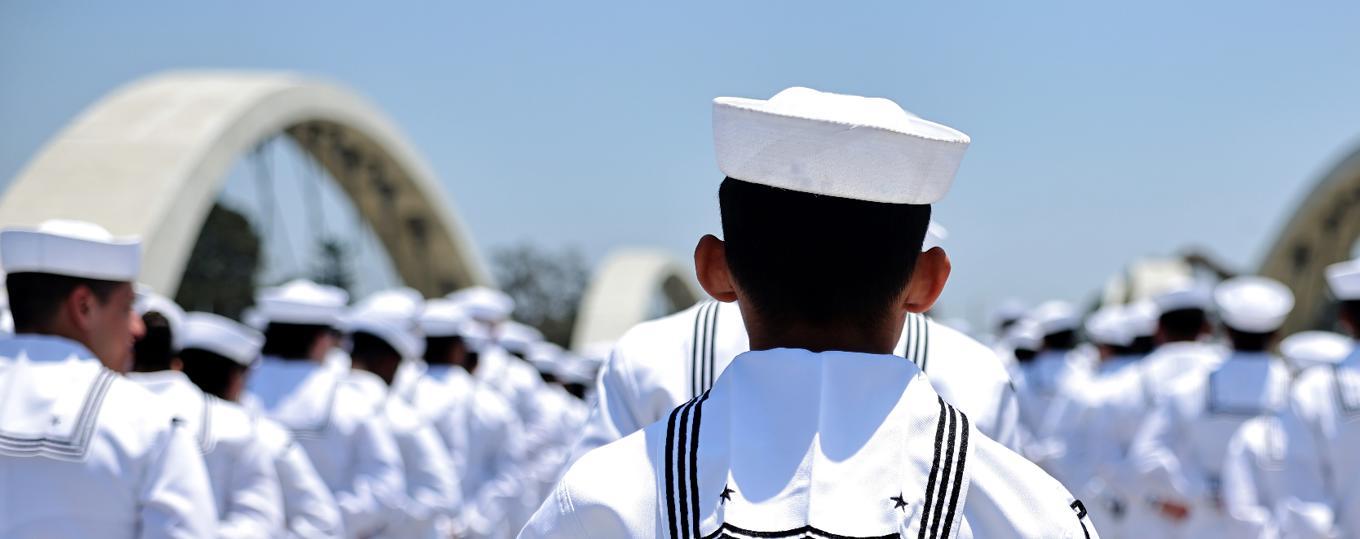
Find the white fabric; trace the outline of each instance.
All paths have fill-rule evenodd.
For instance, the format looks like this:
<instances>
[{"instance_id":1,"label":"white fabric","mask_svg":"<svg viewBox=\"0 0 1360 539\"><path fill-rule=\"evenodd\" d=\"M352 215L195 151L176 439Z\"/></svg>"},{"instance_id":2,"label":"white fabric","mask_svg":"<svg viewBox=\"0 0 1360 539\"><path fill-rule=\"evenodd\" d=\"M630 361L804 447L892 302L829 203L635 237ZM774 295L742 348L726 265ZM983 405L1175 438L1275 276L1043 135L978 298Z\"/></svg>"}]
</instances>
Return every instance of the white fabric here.
<instances>
[{"instance_id":1,"label":"white fabric","mask_svg":"<svg viewBox=\"0 0 1360 539\"><path fill-rule=\"evenodd\" d=\"M1254 276L1246 276L1229 279L1216 286L1214 293L1214 300L1223 323L1230 328L1245 332L1262 333L1270 333L1279 329L1294 306L1294 296L1286 286L1272 279Z\"/></svg>"},{"instance_id":2,"label":"white fabric","mask_svg":"<svg viewBox=\"0 0 1360 539\"><path fill-rule=\"evenodd\" d=\"M1128 322L1128 316L1122 306L1106 306L1089 316L1084 326L1088 338L1098 344L1117 346L1129 346L1133 341L1135 336Z\"/></svg>"},{"instance_id":3,"label":"white fabric","mask_svg":"<svg viewBox=\"0 0 1360 539\"><path fill-rule=\"evenodd\" d=\"M1323 331L1304 331L1280 340L1279 349L1281 354L1295 372L1300 372L1315 367L1333 365L1345 359L1354 348L1353 339L1340 334Z\"/></svg>"},{"instance_id":4,"label":"white fabric","mask_svg":"<svg viewBox=\"0 0 1360 539\"><path fill-rule=\"evenodd\" d=\"M415 320L394 320L360 312L350 314L343 325L344 331L351 334L360 332L369 334L379 338L390 346L403 358L418 358L424 354L425 343L423 335L419 334L415 326Z\"/></svg>"},{"instance_id":5,"label":"white fabric","mask_svg":"<svg viewBox=\"0 0 1360 539\"><path fill-rule=\"evenodd\" d=\"M1204 284L1194 281L1186 280L1154 296L1153 301L1158 310L1159 315L1174 311L1191 309L1208 310L1212 304L1212 290Z\"/></svg>"},{"instance_id":6,"label":"white fabric","mask_svg":"<svg viewBox=\"0 0 1360 539\"><path fill-rule=\"evenodd\" d=\"M575 460L587 451L610 442L665 417L673 408L707 389L737 355L749 350L748 336L737 304L709 301L676 314L643 323L629 330L616 344L614 351L599 375L595 405L572 454ZM1012 447L1016 446L1017 402L1009 377L991 350L962 334L919 315L910 315L895 353L923 365L933 384L946 399L968 414L981 431Z\"/></svg>"},{"instance_id":7,"label":"white fabric","mask_svg":"<svg viewBox=\"0 0 1360 539\"><path fill-rule=\"evenodd\" d=\"M484 286L475 286L462 289L448 295L448 299L453 301L471 317L483 322L499 323L507 320L513 312L515 304L512 298L503 292Z\"/></svg>"},{"instance_id":8,"label":"white fabric","mask_svg":"<svg viewBox=\"0 0 1360 539\"><path fill-rule=\"evenodd\" d=\"M1338 522L1343 537L1360 537L1360 479L1360 453L1356 449L1360 444L1360 350L1355 350L1341 363L1328 367L1313 369L1304 373L1297 381L1294 392L1295 405L1300 415L1318 436L1322 459L1335 482L1330 486Z\"/></svg>"},{"instance_id":9,"label":"white fabric","mask_svg":"<svg viewBox=\"0 0 1360 539\"><path fill-rule=\"evenodd\" d=\"M1325 472L1313 432L1291 409L1286 408L1275 414L1257 417L1246 421L1230 441L1223 468L1223 494L1225 509L1235 522L1232 534L1241 537L1294 538L1330 538L1339 536L1333 528L1335 518Z\"/></svg>"},{"instance_id":10,"label":"white fabric","mask_svg":"<svg viewBox=\"0 0 1360 539\"><path fill-rule=\"evenodd\" d=\"M340 508L348 537L367 537L379 532L386 521L389 500L399 498L405 487L400 452L381 415L381 401L342 382L346 375L345 371L305 360L286 360L266 356L252 374L248 388L264 415L288 428L334 496Z\"/></svg>"},{"instance_id":11,"label":"white fabric","mask_svg":"<svg viewBox=\"0 0 1360 539\"><path fill-rule=\"evenodd\" d=\"M1232 520L1222 509L1222 467L1230 439L1244 422L1254 416L1273 413L1288 405L1290 377L1281 360L1268 353L1232 353L1217 369L1203 376L1188 376L1178 381L1140 428L1130 450L1130 459L1140 475L1140 487L1147 496L1189 508L1187 520L1175 524L1176 536L1201 538L1232 537Z\"/></svg>"},{"instance_id":12,"label":"white fabric","mask_svg":"<svg viewBox=\"0 0 1360 539\"><path fill-rule=\"evenodd\" d=\"M446 299L431 299L426 302L418 318L418 324L421 331L428 337L445 337L458 336L469 320L467 314L456 302Z\"/></svg>"},{"instance_id":13,"label":"white fabric","mask_svg":"<svg viewBox=\"0 0 1360 539\"><path fill-rule=\"evenodd\" d=\"M1055 480L976 430L969 420L937 395L916 365L895 356L781 349L745 353L735 359L710 390L646 428L589 453L574 464L519 537L704 537L721 532L742 537L783 532L772 536L916 537L923 526L931 537L1032 537L1081 538L1098 536L1071 497Z\"/></svg>"},{"instance_id":14,"label":"white fabric","mask_svg":"<svg viewBox=\"0 0 1360 539\"><path fill-rule=\"evenodd\" d=\"M337 503L309 460L301 446L297 445L285 428L273 421L263 417L255 417L257 433L261 443L267 448L276 468L283 504L284 525L277 535L290 539L316 539L344 537L343 522Z\"/></svg>"},{"instance_id":15,"label":"white fabric","mask_svg":"<svg viewBox=\"0 0 1360 539\"><path fill-rule=\"evenodd\" d=\"M207 471L189 431L178 424L155 395L102 367L90 352L74 342L56 337L21 335L0 339L0 489L0 537L202 538L214 536L217 514ZM84 411L87 399L93 407Z\"/></svg>"},{"instance_id":16,"label":"white fabric","mask_svg":"<svg viewBox=\"0 0 1360 539\"><path fill-rule=\"evenodd\" d=\"M916 117L888 99L842 95L793 86L766 100L719 96L713 103L713 130L718 167L726 176L744 181L801 192L866 201L899 204L930 204L940 200L949 189L971 139L960 131Z\"/></svg>"},{"instance_id":17,"label":"white fabric","mask_svg":"<svg viewBox=\"0 0 1360 539\"><path fill-rule=\"evenodd\" d=\"M1127 329L1135 338L1142 337L1153 337L1158 329L1158 310L1155 304L1149 300L1143 300L1127 305L1124 312L1124 321Z\"/></svg>"},{"instance_id":18,"label":"white fabric","mask_svg":"<svg viewBox=\"0 0 1360 539\"><path fill-rule=\"evenodd\" d=\"M527 353L533 345L544 341L544 335L536 329L528 325L512 321L508 321L500 326L498 341L502 347L510 351L521 354Z\"/></svg>"},{"instance_id":19,"label":"white fabric","mask_svg":"<svg viewBox=\"0 0 1360 539\"><path fill-rule=\"evenodd\" d=\"M1081 323L1081 315L1071 304L1061 301L1048 301L1036 307L1030 315L1031 319L1038 324L1040 330L1045 336L1065 331L1073 331L1079 328Z\"/></svg>"},{"instance_id":20,"label":"white fabric","mask_svg":"<svg viewBox=\"0 0 1360 539\"><path fill-rule=\"evenodd\" d=\"M451 520L455 507L461 505L460 493L455 490L453 465L447 449L433 426L420 417L414 408L401 399L391 395L388 388L381 379L371 373L353 370L344 383L374 399L382 401L382 419L394 438L401 454L406 488L402 496L389 500L388 521L378 536L393 538L436 538L447 537L452 528Z\"/></svg>"},{"instance_id":21,"label":"white fabric","mask_svg":"<svg viewBox=\"0 0 1360 539\"><path fill-rule=\"evenodd\" d=\"M1347 301L1360 299L1360 260L1353 260L1330 265L1325 270L1327 282L1332 293L1335 298L1342 301Z\"/></svg>"},{"instance_id":22,"label":"white fabric","mask_svg":"<svg viewBox=\"0 0 1360 539\"><path fill-rule=\"evenodd\" d=\"M48 220L33 228L8 228L0 232L0 266L6 274L32 272L120 282L131 282L136 280L140 272L141 241L134 237L116 237L98 225L88 222L64 220Z\"/></svg>"},{"instance_id":23,"label":"white fabric","mask_svg":"<svg viewBox=\"0 0 1360 539\"><path fill-rule=\"evenodd\" d=\"M231 360L243 366L251 366L258 358L265 339L262 334L230 319L210 313L195 312L185 315L183 325L176 333L182 349L194 348L208 351Z\"/></svg>"},{"instance_id":24,"label":"white fabric","mask_svg":"<svg viewBox=\"0 0 1360 539\"><path fill-rule=\"evenodd\" d=\"M457 520L457 537L500 538L509 536L518 524L513 521L522 509L524 488L518 466L527 459L523 449L524 435L511 406L497 391L481 385L460 367L433 364L413 385L409 398L421 416L432 423L448 448L464 502Z\"/></svg>"},{"instance_id":25,"label":"white fabric","mask_svg":"<svg viewBox=\"0 0 1360 539\"><path fill-rule=\"evenodd\" d=\"M1061 450L1056 444L1056 433L1052 431L1050 417L1054 403L1060 401L1064 395L1071 395L1085 389L1089 379L1089 374L1084 367L1090 362L1083 350L1045 350L1029 361L1020 363L1015 373L1014 385L1019 408L1019 427L1023 433L1021 453L1034 462L1039 464L1051 473L1058 474L1055 461Z\"/></svg>"},{"instance_id":26,"label":"white fabric","mask_svg":"<svg viewBox=\"0 0 1360 539\"><path fill-rule=\"evenodd\" d=\"M256 299L255 313L261 322L330 326L338 326L348 299L348 294L339 288L319 284L303 279L297 279L278 287L268 288L259 292Z\"/></svg>"},{"instance_id":27,"label":"white fabric","mask_svg":"<svg viewBox=\"0 0 1360 539\"><path fill-rule=\"evenodd\" d=\"M127 377L163 399L162 406L175 412L199 444L214 493L219 520L216 537L248 539L266 537L275 533L283 526L282 501L273 458L265 445L257 442L254 420L238 406L205 394L182 373L175 371L160 371L152 373L131 373Z\"/></svg>"}]
</instances>

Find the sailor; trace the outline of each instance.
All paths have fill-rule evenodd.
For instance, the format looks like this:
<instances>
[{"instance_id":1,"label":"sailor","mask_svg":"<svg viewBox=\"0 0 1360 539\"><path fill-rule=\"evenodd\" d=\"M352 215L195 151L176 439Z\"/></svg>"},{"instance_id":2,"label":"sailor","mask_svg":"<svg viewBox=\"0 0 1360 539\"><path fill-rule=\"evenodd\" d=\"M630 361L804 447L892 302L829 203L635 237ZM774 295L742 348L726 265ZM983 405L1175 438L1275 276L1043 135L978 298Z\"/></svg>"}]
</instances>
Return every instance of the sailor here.
<instances>
[{"instance_id":1,"label":"sailor","mask_svg":"<svg viewBox=\"0 0 1360 539\"><path fill-rule=\"evenodd\" d=\"M339 508L328 488L317 473L303 449L296 444L287 430L272 420L257 415L252 417L256 439L265 449L275 468L282 501L282 519L277 535L291 539L310 539L344 537ZM224 401L239 403L245 391L248 370L259 362L259 352L244 353L239 345L259 333L250 331L246 325L233 326L243 334L234 347L222 346L221 333L209 331L201 343L193 337L186 344L182 335L176 338L182 348L177 355L182 371L201 391ZM139 349L147 339L138 342Z\"/></svg>"},{"instance_id":2,"label":"sailor","mask_svg":"<svg viewBox=\"0 0 1360 539\"><path fill-rule=\"evenodd\" d=\"M1339 324L1352 340L1351 351L1341 362L1305 371L1297 380L1294 390L1294 401L1300 415L1318 436L1321 460L1329 477L1335 480L1331 487L1338 527L1344 537L1360 537L1360 456L1355 449L1360 446L1360 347L1354 347L1354 340L1360 337L1360 259L1331 265L1326 269L1326 278L1331 292L1338 302L1337 308Z\"/></svg>"},{"instance_id":3,"label":"sailor","mask_svg":"<svg viewBox=\"0 0 1360 539\"><path fill-rule=\"evenodd\" d=\"M1158 312L1157 348L1140 363L1140 383L1147 390L1154 401L1158 401L1164 391L1175 386L1180 377L1199 378L1222 362L1226 352L1222 347L1207 341L1211 328L1208 314L1213 302L1211 287L1188 279L1169 284L1163 291L1152 298Z\"/></svg>"},{"instance_id":4,"label":"sailor","mask_svg":"<svg viewBox=\"0 0 1360 539\"><path fill-rule=\"evenodd\" d=\"M1269 278L1250 276L1225 280L1212 293L1233 350L1220 365L1204 374L1180 378L1141 426L1130 451L1131 461L1141 475L1141 489L1155 500L1163 517L1175 526L1175 533L1182 537L1234 537L1229 530L1233 521L1224 510L1221 487L1222 465L1229 441L1243 422L1255 416L1272 414L1289 404L1290 375L1282 360L1270 352L1278 330L1295 303L1289 288Z\"/></svg>"},{"instance_id":5,"label":"sailor","mask_svg":"<svg viewBox=\"0 0 1360 539\"><path fill-rule=\"evenodd\" d=\"M1019 423L1030 443L1022 451L1030 460L1041 465L1052 474L1061 476L1056 460L1062 451L1048 420L1052 405L1065 393L1080 391L1088 375L1086 368L1090 362L1085 356L1085 351L1079 347L1078 331L1082 322L1081 316L1071 304L1060 301L1048 301L1036 307L1028 316L1037 325L1042 336L1042 349L1033 360L1019 363L1016 371L1015 384L1020 411Z\"/></svg>"},{"instance_id":6,"label":"sailor","mask_svg":"<svg viewBox=\"0 0 1360 539\"><path fill-rule=\"evenodd\" d=\"M474 322L482 324L490 339L478 353L479 361L470 372L480 381L498 390L513 405L517 415L526 430L535 428L538 419L537 398L535 394L542 386L541 380L533 368L521 359L514 356L501 345L500 338L514 308L514 301L503 292L482 286L473 286L448 295Z\"/></svg>"},{"instance_id":7,"label":"sailor","mask_svg":"<svg viewBox=\"0 0 1360 539\"><path fill-rule=\"evenodd\" d=\"M1313 330L1296 333L1280 340L1279 351L1296 380L1302 377L1305 372L1319 367L1329 368L1346 359L1354 348L1353 338L1334 332Z\"/></svg>"},{"instance_id":8,"label":"sailor","mask_svg":"<svg viewBox=\"0 0 1360 539\"><path fill-rule=\"evenodd\" d=\"M479 353L491 339L484 325L474 321L451 299L433 299L426 302L418 320L420 329L425 336L424 358L427 368L415 384L409 398L420 414L434 425L449 450L463 503L456 521L457 537L490 538L507 537L515 531L515 521L527 520L527 504L539 502L528 495L519 465L527 460L523 446L525 437L513 408L500 392L477 380L469 373L477 368Z\"/></svg>"},{"instance_id":9,"label":"sailor","mask_svg":"<svg viewBox=\"0 0 1360 539\"><path fill-rule=\"evenodd\" d=\"M705 301L681 312L637 325L620 338L601 371L595 402L582 434L573 451L573 460L590 450L610 442L665 417L676 406L708 389L736 356L751 349L740 309L735 303ZM962 333L921 314L909 313L894 354L914 361L930 376L932 385L950 402L966 412L981 431L1010 448L1019 448L1017 421L1019 413L1010 376L991 350ZM938 246L940 239L928 232L923 245ZM950 358L932 362L930 358Z\"/></svg>"},{"instance_id":10,"label":"sailor","mask_svg":"<svg viewBox=\"0 0 1360 539\"><path fill-rule=\"evenodd\" d=\"M538 483L536 487L544 498L556 483L568 460L570 451L589 412L580 399L568 392L562 384L559 377L565 373L569 373L572 360L564 349L551 342L539 341L530 345L527 355L529 361L539 372L545 384L538 394L541 401L539 407L545 417L540 422L543 427L537 447L538 457L533 464L534 469L531 474Z\"/></svg>"},{"instance_id":11,"label":"sailor","mask_svg":"<svg viewBox=\"0 0 1360 539\"><path fill-rule=\"evenodd\" d=\"M424 302L417 292L413 296L402 289L375 293L350 312L345 325L349 336L353 370L344 382L373 399L383 411L383 417L401 452L406 486L405 496L390 502L393 507L381 536L396 538L426 538L449 537L453 531L452 519L455 508L461 503L448 450L434 427L417 413L414 407L395 394L393 387L403 364L410 364L423 354L425 342L416 325L416 319Z\"/></svg>"},{"instance_id":12,"label":"sailor","mask_svg":"<svg viewBox=\"0 0 1360 539\"><path fill-rule=\"evenodd\" d=\"M133 312L134 283L140 270L140 241L130 238L116 238L100 226L85 222L52 220L33 228L10 228L0 232L0 253L16 334L0 338L0 502L0 536L58 538L213 537L218 519L208 475L197 445L182 418L174 417L157 396L117 374L131 367L133 342L144 333L140 318Z\"/></svg>"},{"instance_id":13,"label":"sailor","mask_svg":"<svg viewBox=\"0 0 1360 539\"><path fill-rule=\"evenodd\" d=\"M166 408L176 410L200 447L215 497L218 517L217 538L254 538L271 536L283 527L282 500L273 458L267 447L258 441L255 423L249 414L237 404L206 394L185 375L179 349L199 350L248 363L257 359L264 338L256 332L223 317L206 313L185 314L170 299L148 292L136 308L150 324L146 335L137 345L133 371L128 378L161 397ZM174 324L155 324L158 320Z\"/></svg>"},{"instance_id":14,"label":"sailor","mask_svg":"<svg viewBox=\"0 0 1360 539\"><path fill-rule=\"evenodd\" d=\"M714 130L719 165L727 177L718 191L725 240L704 235L696 249L695 264L701 285L716 300L739 303L751 350L735 358L713 385L660 420L580 458L570 469L521 534L525 537L790 537L794 536L1065 537L1095 536L1081 503L1035 466L979 432L965 414L942 399L916 364L893 355L908 314L928 311L943 288L950 268L943 249L920 252L932 204L946 192L969 139L962 132L912 116L890 101L791 88L768 100L718 98L714 105Z\"/></svg>"},{"instance_id":15,"label":"sailor","mask_svg":"<svg viewBox=\"0 0 1360 539\"><path fill-rule=\"evenodd\" d=\"M250 378L247 388L263 415L283 425L306 452L312 464L334 496L341 511L344 530L349 537L368 537L379 533L387 523L388 501L404 496L404 476L399 449L383 419L382 410L371 398L344 382L348 373L325 361L335 343L335 333L348 296L339 290L296 279L279 287L262 290L257 299L257 311L268 323L265 333L264 356Z\"/></svg>"}]
</instances>

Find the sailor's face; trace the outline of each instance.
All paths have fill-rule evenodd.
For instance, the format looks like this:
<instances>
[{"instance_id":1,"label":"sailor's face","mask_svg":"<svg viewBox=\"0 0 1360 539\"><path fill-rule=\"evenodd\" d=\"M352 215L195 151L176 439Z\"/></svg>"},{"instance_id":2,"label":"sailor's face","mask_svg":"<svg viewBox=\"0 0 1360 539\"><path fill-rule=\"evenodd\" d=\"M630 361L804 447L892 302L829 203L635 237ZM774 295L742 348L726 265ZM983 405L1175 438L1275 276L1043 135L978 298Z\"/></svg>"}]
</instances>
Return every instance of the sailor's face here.
<instances>
[{"instance_id":1,"label":"sailor's face","mask_svg":"<svg viewBox=\"0 0 1360 539\"><path fill-rule=\"evenodd\" d=\"M90 304L88 322L89 340L88 345L105 366L120 373L129 371L132 365L133 347L136 340L145 334L145 328L140 317L133 310L135 295L131 284L120 284L105 302L99 302L97 298L93 298Z\"/></svg>"}]
</instances>

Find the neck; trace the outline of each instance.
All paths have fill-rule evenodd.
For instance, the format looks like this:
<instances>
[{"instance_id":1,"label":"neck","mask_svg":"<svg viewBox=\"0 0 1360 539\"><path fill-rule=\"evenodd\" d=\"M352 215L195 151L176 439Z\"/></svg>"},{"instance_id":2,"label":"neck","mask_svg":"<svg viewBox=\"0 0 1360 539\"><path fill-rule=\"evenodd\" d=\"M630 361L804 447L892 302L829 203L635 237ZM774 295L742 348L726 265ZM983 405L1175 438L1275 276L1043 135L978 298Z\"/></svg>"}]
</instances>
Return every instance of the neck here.
<instances>
[{"instance_id":1,"label":"neck","mask_svg":"<svg viewBox=\"0 0 1360 539\"><path fill-rule=\"evenodd\" d=\"M56 337L63 338L80 344L88 349L92 349L89 343L84 339L82 334L72 328L59 325L50 325L52 326L36 327L16 328L15 335L34 335Z\"/></svg>"},{"instance_id":2,"label":"neck","mask_svg":"<svg viewBox=\"0 0 1360 539\"><path fill-rule=\"evenodd\" d=\"M873 354L892 354L900 337L905 315L895 316L893 320L885 320L875 324L853 325L838 324L834 325L820 325L805 323L782 324L778 326L767 325L756 313L751 313L743 302L740 307L748 331L751 350L755 351L782 348L804 349L813 352L840 351Z\"/></svg>"}]
</instances>

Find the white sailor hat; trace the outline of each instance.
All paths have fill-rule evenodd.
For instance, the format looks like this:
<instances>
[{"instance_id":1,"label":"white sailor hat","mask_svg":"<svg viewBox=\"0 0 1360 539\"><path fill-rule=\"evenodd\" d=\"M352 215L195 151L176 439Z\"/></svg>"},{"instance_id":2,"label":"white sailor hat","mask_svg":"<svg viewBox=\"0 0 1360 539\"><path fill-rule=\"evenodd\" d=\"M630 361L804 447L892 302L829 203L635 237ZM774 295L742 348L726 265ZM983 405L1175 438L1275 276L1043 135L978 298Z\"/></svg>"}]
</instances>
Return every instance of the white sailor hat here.
<instances>
[{"instance_id":1,"label":"white sailor hat","mask_svg":"<svg viewBox=\"0 0 1360 539\"><path fill-rule=\"evenodd\" d=\"M47 220L35 228L8 228L0 232L0 265L7 274L31 272L118 282L131 282L136 280L140 271L141 241L134 237L117 238L104 228L89 222L69 220Z\"/></svg>"},{"instance_id":2,"label":"white sailor hat","mask_svg":"<svg viewBox=\"0 0 1360 539\"><path fill-rule=\"evenodd\" d=\"M0 334L9 335L14 333L14 324L11 312L9 308L8 294L5 286L3 286L4 274L0 271Z\"/></svg>"},{"instance_id":3,"label":"white sailor hat","mask_svg":"<svg viewBox=\"0 0 1360 539\"><path fill-rule=\"evenodd\" d=\"M1046 336L1067 331L1074 331L1081 326L1081 317L1077 310L1069 303L1055 300L1046 302L1038 306L1030 314L1030 318L1037 324L1042 335Z\"/></svg>"},{"instance_id":4,"label":"white sailor hat","mask_svg":"<svg viewBox=\"0 0 1360 539\"><path fill-rule=\"evenodd\" d=\"M1155 336L1158 325L1159 312L1155 304L1150 300L1141 300L1125 306L1125 323L1129 331L1134 338Z\"/></svg>"},{"instance_id":5,"label":"white sailor hat","mask_svg":"<svg viewBox=\"0 0 1360 539\"><path fill-rule=\"evenodd\" d=\"M1004 321L1009 321L1013 322L1021 319L1027 314L1027 310L1024 304L1017 299L1011 298L1004 301L992 310L991 317L992 327L998 326Z\"/></svg>"},{"instance_id":6,"label":"white sailor hat","mask_svg":"<svg viewBox=\"0 0 1360 539\"><path fill-rule=\"evenodd\" d=\"M370 312L355 311L348 314L342 328L348 333L366 333L378 338L385 342L395 350L402 358L420 358L425 352L425 342L423 336L416 329L416 323L414 319L401 319L386 317Z\"/></svg>"},{"instance_id":7,"label":"white sailor hat","mask_svg":"<svg viewBox=\"0 0 1360 539\"><path fill-rule=\"evenodd\" d=\"M488 328L483 324L471 319L466 319L463 323L457 335L461 338L468 350L472 352L482 352L493 342L493 338Z\"/></svg>"},{"instance_id":8,"label":"white sailor hat","mask_svg":"<svg viewBox=\"0 0 1360 539\"><path fill-rule=\"evenodd\" d=\"M384 290L371 294L356 304L354 311L373 315L410 320L415 319L421 311L425 301L423 296L420 292L408 287L402 287Z\"/></svg>"},{"instance_id":9,"label":"white sailor hat","mask_svg":"<svg viewBox=\"0 0 1360 539\"><path fill-rule=\"evenodd\" d=\"M942 225L932 219L929 223L923 242L921 250L924 252L936 247L942 247L944 242L949 236L948 230Z\"/></svg>"},{"instance_id":10,"label":"white sailor hat","mask_svg":"<svg viewBox=\"0 0 1360 539\"><path fill-rule=\"evenodd\" d=\"M1153 297L1153 301L1158 310L1159 316L1166 313L1181 310L1209 310L1213 302L1211 287L1197 281L1186 279L1167 288Z\"/></svg>"},{"instance_id":11,"label":"white sailor hat","mask_svg":"<svg viewBox=\"0 0 1360 539\"><path fill-rule=\"evenodd\" d=\"M182 338L180 334L185 320L185 311L171 299L156 293L144 285L139 284L135 286L136 296L134 303L134 310L140 317L152 312L158 313L165 318L170 328L172 340L171 346L174 351L182 348Z\"/></svg>"},{"instance_id":12,"label":"white sailor hat","mask_svg":"<svg viewBox=\"0 0 1360 539\"><path fill-rule=\"evenodd\" d=\"M559 362L563 356L565 351L559 346L554 343L546 341L539 341L533 343L528 347L526 359L540 372L548 374L556 375L560 367Z\"/></svg>"},{"instance_id":13,"label":"white sailor hat","mask_svg":"<svg viewBox=\"0 0 1360 539\"><path fill-rule=\"evenodd\" d=\"M215 314L199 312L185 314L181 334L182 349L198 349L210 352L229 359L245 367L250 367L258 358L265 338L258 332L232 320Z\"/></svg>"},{"instance_id":14,"label":"white sailor hat","mask_svg":"<svg viewBox=\"0 0 1360 539\"><path fill-rule=\"evenodd\" d=\"M1043 334L1038 324L1032 320L1028 319L1020 319L1008 330L1005 340L1013 349L1020 350L1039 351L1042 347Z\"/></svg>"},{"instance_id":15,"label":"white sailor hat","mask_svg":"<svg viewBox=\"0 0 1360 539\"><path fill-rule=\"evenodd\" d=\"M1329 265L1326 269L1326 279L1333 296L1337 299L1343 301L1360 300L1360 259Z\"/></svg>"},{"instance_id":16,"label":"white sailor hat","mask_svg":"<svg viewBox=\"0 0 1360 539\"><path fill-rule=\"evenodd\" d=\"M835 94L795 86L782 91L767 100L719 96L713 103L713 125L716 155L719 168L728 178L806 193L882 203L903 204L931 204L945 196L971 139L960 131L916 117L888 99Z\"/></svg>"},{"instance_id":17,"label":"white sailor hat","mask_svg":"<svg viewBox=\"0 0 1360 539\"><path fill-rule=\"evenodd\" d=\"M424 306L417 320L421 331L428 337L450 337L459 336L470 320L462 307L452 300L444 299L432 299L425 302Z\"/></svg>"},{"instance_id":18,"label":"white sailor hat","mask_svg":"<svg viewBox=\"0 0 1360 539\"><path fill-rule=\"evenodd\" d=\"M596 378L597 368L593 363L581 357L568 353L560 358L557 368L556 376L562 383L588 385L593 384Z\"/></svg>"},{"instance_id":19,"label":"white sailor hat","mask_svg":"<svg viewBox=\"0 0 1360 539\"><path fill-rule=\"evenodd\" d=\"M514 301L510 296L501 291L483 286L474 286L454 292L447 297L458 303L471 318L484 322L502 322L508 319L514 308Z\"/></svg>"},{"instance_id":20,"label":"white sailor hat","mask_svg":"<svg viewBox=\"0 0 1360 539\"><path fill-rule=\"evenodd\" d=\"M258 294L255 311L262 321L269 323L277 323L336 327L341 323L344 309L348 301L348 294L343 290L336 287L323 285L304 279L297 279L280 286L263 290Z\"/></svg>"},{"instance_id":21,"label":"white sailor hat","mask_svg":"<svg viewBox=\"0 0 1360 539\"><path fill-rule=\"evenodd\" d=\"M1339 363L1350 355L1354 347L1354 340L1341 334L1325 331L1305 331L1288 336L1280 342L1279 349L1282 356L1297 370L1302 370L1316 366Z\"/></svg>"},{"instance_id":22,"label":"white sailor hat","mask_svg":"<svg viewBox=\"0 0 1360 539\"><path fill-rule=\"evenodd\" d=\"M521 354L527 354L531 352L531 348L536 344L544 341L544 335L536 328L514 321L507 321L500 329L498 337L499 344L508 351Z\"/></svg>"},{"instance_id":23,"label":"white sailor hat","mask_svg":"<svg viewBox=\"0 0 1360 539\"><path fill-rule=\"evenodd\" d=\"M1128 346L1133 343L1134 336L1128 325L1128 317L1125 307L1114 305L1101 308L1087 318L1084 327L1087 335L1090 340L1098 344L1114 346Z\"/></svg>"},{"instance_id":24,"label":"white sailor hat","mask_svg":"<svg viewBox=\"0 0 1360 539\"><path fill-rule=\"evenodd\" d=\"M1243 276L1225 280L1215 288L1213 295L1222 322L1228 327L1238 331L1254 333L1270 333L1279 329L1294 306L1294 296L1286 286L1272 279L1256 276Z\"/></svg>"}]
</instances>

